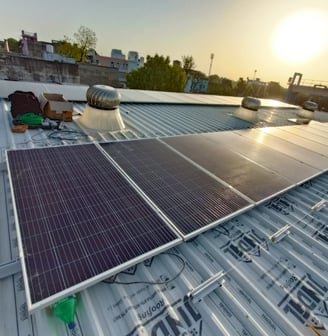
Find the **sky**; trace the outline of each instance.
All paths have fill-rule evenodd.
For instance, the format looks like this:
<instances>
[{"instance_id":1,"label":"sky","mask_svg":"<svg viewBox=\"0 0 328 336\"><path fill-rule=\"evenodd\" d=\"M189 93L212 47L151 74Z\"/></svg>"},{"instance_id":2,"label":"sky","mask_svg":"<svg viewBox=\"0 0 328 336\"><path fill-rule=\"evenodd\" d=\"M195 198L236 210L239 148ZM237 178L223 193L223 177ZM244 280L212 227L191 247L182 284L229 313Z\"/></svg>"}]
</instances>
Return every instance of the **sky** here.
<instances>
[{"instance_id":1,"label":"sky","mask_svg":"<svg viewBox=\"0 0 328 336\"><path fill-rule=\"evenodd\" d=\"M97 40L96 51L102 56L110 56L111 49L121 49L126 56L129 50L138 51L140 56L159 55L169 56L171 60L181 60L183 56L192 56L196 65L196 70L209 74L211 52L214 56L211 73L234 80L240 77L252 79L256 77L264 81L276 81L285 86L294 72L303 73L303 78L319 81L328 81L328 0L139 0L114 1L110 0L77 0L73 1L63 0L0 0L2 7L0 40L10 37L21 39L21 30L38 34L38 39L42 41L60 40L67 36L72 37L82 24L96 32Z\"/></svg>"}]
</instances>

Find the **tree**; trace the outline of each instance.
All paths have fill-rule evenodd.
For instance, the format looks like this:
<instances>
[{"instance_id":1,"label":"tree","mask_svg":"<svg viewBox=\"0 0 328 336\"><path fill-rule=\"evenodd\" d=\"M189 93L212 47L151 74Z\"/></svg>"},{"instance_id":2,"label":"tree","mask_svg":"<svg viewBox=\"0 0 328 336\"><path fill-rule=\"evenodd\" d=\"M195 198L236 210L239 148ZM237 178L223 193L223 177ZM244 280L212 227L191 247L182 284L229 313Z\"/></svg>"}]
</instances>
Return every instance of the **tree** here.
<instances>
[{"instance_id":1,"label":"tree","mask_svg":"<svg viewBox=\"0 0 328 336\"><path fill-rule=\"evenodd\" d=\"M209 79L208 92L209 94L226 95L233 95L233 89L232 80L229 79L224 77L220 77L216 75L212 75Z\"/></svg>"},{"instance_id":2,"label":"tree","mask_svg":"<svg viewBox=\"0 0 328 336\"><path fill-rule=\"evenodd\" d=\"M209 82L212 83L219 83L220 81L220 77L216 74L212 75L210 75L209 78Z\"/></svg>"},{"instance_id":3,"label":"tree","mask_svg":"<svg viewBox=\"0 0 328 336\"><path fill-rule=\"evenodd\" d=\"M97 40L96 33L89 28L84 26L80 26L80 27L76 33L74 33L74 37L78 47L80 48L80 56L78 61L81 62L85 61L88 50L92 48L95 48Z\"/></svg>"},{"instance_id":4,"label":"tree","mask_svg":"<svg viewBox=\"0 0 328 336\"><path fill-rule=\"evenodd\" d=\"M7 40L9 48L10 51L13 52L17 53L21 53L22 49L21 51L21 41L19 41L13 38L8 38Z\"/></svg>"},{"instance_id":5,"label":"tree","mask_svg":"<svg viewBox=\"0 0 328 336\"><path fill-rule=\"evenodd\" d=\"M60 41L54 42L53 41L54 48L56 53L64 55L68 57L73 58L77 61L81 60L80 59L81 51L78 45L68 37L64 35L64 39Z\"/></svg>"},{"instance_id":6,"label":"tree","mask_svg":"<svg viewBox=\"0 0 328 336\"><path fill-rule=\"evenodd\" d=\"M127 74L127 86L132 89L137 89L152 90L161 91L182 92L185 86L186 80L186 76L184 70L179 67L171 66L169 57L160 56L156 54L154 57L148 55L144 67L134 70Z\"/></svg>"},{"instance_id":7,"label":"tree","mask_svg":"<svg viewBox=\"0 0 328 336\"><path fill-rule=\"evenodd\" d=\"M81 26L78 31L79 32L74 33L74 39L69 38L68 36L64 36L64 39L54 43L55 51L60 54L73 58L78 62L85 62L87 58L87 54L90 50L94 50L97 41L96 34L91 29L84 26Z\"/></svg>"},{"instance_id":8,"label":"tree","mask_svg":"<svg viewBox=\"0 0 328 336\"><path fill-rule=\"evenodd\" d=\"M184 70L187 76L189 75L191 71L195 69L195 64L194 60L192 56L182 56L182 67Z\"/></svg>"},{"instance_id":9,"label":"tree","mask_svg":"<svg viewBox=\"0 0 328 336\"><path fill-rule=\"evenodd\" d=\"M246 88L247 83L244 79L243 77L240 77L237 82L235 89L235 94L239 96L243 96Z\"/></svg>"},{"instance_id":10,"label":"tree","mask_svg":"<svg viewBox=\"0 0 328 336\"><path fill-rule=\"evenodd\" d=\"M286 95L286 91L288 90L282 87L278 84L280 83L271 81L272 82L269 82L267 86L266 91L267 98L276 99L283 99Z\"/></svg>"}]
</instances>

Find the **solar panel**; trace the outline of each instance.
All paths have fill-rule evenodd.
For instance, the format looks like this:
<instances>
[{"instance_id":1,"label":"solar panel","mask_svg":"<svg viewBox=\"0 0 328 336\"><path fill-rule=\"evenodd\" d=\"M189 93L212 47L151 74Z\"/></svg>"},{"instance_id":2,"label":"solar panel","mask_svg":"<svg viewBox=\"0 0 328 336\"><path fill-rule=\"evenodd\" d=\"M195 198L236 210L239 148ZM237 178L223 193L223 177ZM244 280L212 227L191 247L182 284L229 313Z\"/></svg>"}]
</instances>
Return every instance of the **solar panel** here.
<instances>
[{"instance_id":1,"label":"solar panel","mask_svg":"<svg viewBox=\"0 0 328 336\"><path fill-rule=\"evenodd\" d=\"M100 144L103 148L141 189L187 238L196 235L222 220L249 206L249 202L221 183L191 163L157 140L139 140L116 143Z\"/></svg>"},{"instance_id":2,"label":"solar panel","mask_svg":"<svg viewBox=\"0 0 328 336\"><path fill-rule=\"evenodd\" d=\"M269 169L295 183L302 183L306 180L318 174L320 170L314 168L267 146L263 144L241 136L233 132L219 132L213 133L204 134L203 136L213 142L220 147L226 147L230 149L234 152L238 153L258 164Z\"/></svg>"},{"instance_id":3,"label":"solar panel","mask_svg":"<svg viewBox=\"0 0 328 336\"><path fill-rule=\"evenodd\" d=\"M66 295L86 287L176 244L181 240L151 206L139 194L94 144L27 150L7 151L8 162L16 207L16 215L19 223L18 232L24 260L23 267L29 307L31 311L49 304Z\"/></svg>"},{"instance_id":4,"label":"solar panel","mask_svg":"<svg viewBox=\"0 0 328 336\"><path fill-rule=\"evenodd\" d=\"M319 131L319 133L321 136L324 132L325 133L327 137L327 129L328 131L327 123L324 123L312 120L307 126L308 127L311 129Z\"/></svg>"},{"instance_id":5,"label":"solar panel","mask_svg":"<svg viewBox=\"0 0 328 336\"><path fill-rule=\"evenodd\" d=\"M294 134L312 141L315 142L325 145L328 143L327 135L321 135L319 131L316 131L315 134L311 132L311 128L304 127L300 126L289 126L287 127L283 127L282 130Z\"/></svg>"},{"instance_id":6,"label":"solar panel","mask_svg":"<svg viewBox=\"0 0 328 336\"><path fill-rule=\"evenodd\" d=\"M281 127L277 128L267 128L263 129L264 132L280 138L308 149L323 155L328 156L328 148L326 145L318 143L305 138L305 137L293 134L289 132L282 127L280 128Z\"/></svg>"},{"instance_id":7,"label":"solar panel","mask_svg":"<svg viewBox=\"0 0 328 336\"><path fill-rule=\"evenodd\" d=\"M255 201L261 201L291 186L291 182L269 170L250 161L238 154L233 152L224 146L219 146L214 142L206 139L203 135L194 135L178 137L169 137L162 140L216 176L235 188L248 197Z\"/></svg>"},{"instance_id":8,"label":"solar panel","mask_svg":"<svg viewBox=\"0 0 328 336\"><path fill-rule=\"evenodd\" d=\"M324 138L328 139L328 135L327 133L328 127L326 126L322 126L325 125L317 122L313 122L313 121L311 122L305 126L306 125L298 126L297 128L304 130L304 127L306 127L306 132L308 132L312 134L317 135ZM317 125L318 124L320 125Z\"/></svg>"},{"instance_id":9,"label":"solar panel","mask_svg":"<svg viewBox=\"0 0 328 336\"><path fill-rule=\"evenodd\" d=\"M321 155L303 147L297 144L292 143L288 141L267 133L260 129L253 129L251 130L242 130L233 132L240 135L244 138L248 138L276 150L300 161L305 163L310 166L314 167L319 170L327 170L327 158Z\"/></svg>"}]
</instances>

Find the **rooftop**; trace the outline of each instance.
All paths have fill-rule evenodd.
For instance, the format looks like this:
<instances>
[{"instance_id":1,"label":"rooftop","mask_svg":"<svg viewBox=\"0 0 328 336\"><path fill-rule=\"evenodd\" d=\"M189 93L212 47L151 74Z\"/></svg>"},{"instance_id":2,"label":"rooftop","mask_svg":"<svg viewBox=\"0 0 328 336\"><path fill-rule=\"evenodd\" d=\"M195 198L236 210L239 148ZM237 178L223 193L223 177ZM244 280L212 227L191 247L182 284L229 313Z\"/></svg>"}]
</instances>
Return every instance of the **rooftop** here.
<instances>
[{"instance_id":1,"label":"rooftop","mask_svg":"<svg viewBox=\"0 0 328 336\"><path fill-rule=\"evenodd\" d=\"M129 90L120 90L122 98L120 109L125 125L125 130L113 132L85 131L79 121L85 107L85 94L87 87L49 84L1 81L0 92L0 142L2 159L0 205L2 210L0 230L0 294L2 298L0 335L229 335L326 335L328 328L328 259L327 250L328 236L327 219L328 167L327 124L312 121L307 125L295 125L289 120L297 118L297 109L292 106L264 99L255 124L233 117L240 108L241 98ZM169 142L173 139L190 139L193 134L199 134L206 139L213 138L231 152L289 181L288 189L252 205L251 209L212 228L160 254L151 257L110 278L77 293L76 327L73 331L55 316L52 309L45 308L28 314L23 277L20 268L13 202L5 159L5 150L91 143L121 142L129 140L158 139ZM74 122L65 122L63 130L29 130L21 135L10 132L12 119L7 96L16 90L33 91L38 95L42 92L62 93L69 100L74 102Z\"/></svg>"}]
</instances>

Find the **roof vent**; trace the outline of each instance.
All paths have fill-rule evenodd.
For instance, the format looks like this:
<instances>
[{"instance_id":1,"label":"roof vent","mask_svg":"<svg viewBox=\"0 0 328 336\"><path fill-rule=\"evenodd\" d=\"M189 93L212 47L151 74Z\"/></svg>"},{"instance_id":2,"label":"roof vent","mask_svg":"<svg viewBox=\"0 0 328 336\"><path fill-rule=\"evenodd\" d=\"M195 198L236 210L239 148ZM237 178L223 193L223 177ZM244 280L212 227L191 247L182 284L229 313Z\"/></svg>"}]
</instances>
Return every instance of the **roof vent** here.
<instances>
[{"instance_id":1,"label":"roof vent","mask_svg":"<svg viewBox=\"0 0 328 336\"><path fill-rule=\"evenodd\" d=\"M124 123L121 117L119 109L120 99L120 95L116 89L112 87L103 85L95 85L90 87L87 91L86 96L88 102L85 109L80 121L85 127L102 131L115 131L120 130L125 128Z\"/></svg>"},{"instance_id":2,"label":"roof vent","mask_svg":"<svg viewBox=\"0 0 328 336\"><path fill-rule=\"evenodd\" d=\"M259 99L252 97L244 97L241 103L241 107L236 109L233 113L234 118L235 117L249 122L255 124L259 121L258 110L261 106L261 102Z\"/></svg>"},{"instance_id":3,"label":"roof vent","mask_svg":"<svg viewBox=\"0 0 328 336\"><path fill-rule=\"evenodd\" d=\"M241 106L247 109L248 109L256 111L261 107L261 101L258 99L254 97L251 97L247 96L242 99Z\"/></svg>"}]
</instances>

